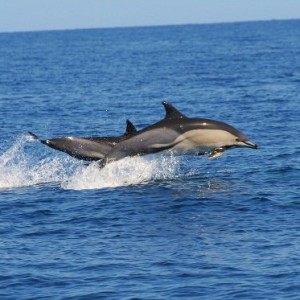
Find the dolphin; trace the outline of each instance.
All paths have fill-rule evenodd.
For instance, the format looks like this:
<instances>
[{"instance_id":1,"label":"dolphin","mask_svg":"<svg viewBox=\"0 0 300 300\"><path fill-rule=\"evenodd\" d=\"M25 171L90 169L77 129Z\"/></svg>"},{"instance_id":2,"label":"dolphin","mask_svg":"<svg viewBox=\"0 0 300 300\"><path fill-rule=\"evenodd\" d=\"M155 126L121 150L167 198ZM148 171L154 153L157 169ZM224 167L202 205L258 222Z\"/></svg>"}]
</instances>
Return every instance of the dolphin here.
<instances>
[{"instance_id":1,"label":"dolphin","mask_svg":"<svg viewBox=\"0 0 300 300\"><path fill-rule=\"evenodd\" d=\"M199 155L203 155L208 154L210 159L220 157L226 149L245 147L255 149L259 147L249 140L246 135L232 126L223 122L209 119L197 118L190 118L186 116L169 103L162 102L165 108L166 114L164 118L156 123L136 132L131 136L127 137L114 146L110 150L102 161L102 166L113 161L119 160L128 156L143 155L160 152L165 150L169 150L176 155L190 154Z\"/></svg>"},{"instance_id":2,"label":"dolphin","mask_svg":"<svg viewBox=\"0 0 300 300\"><path fill-rule=\"evenodd\" d=\"M90 161L98 161L104 158L115 145L121 141L131 136L137 132L137 131L133 124L127 119L127 124L126 131L123 135L115 137L71 137L62 137L43 140L33 133L29 132L31 137L52 148L66 153L73 157L81 160Z\"/></svg>"}]
</instances>

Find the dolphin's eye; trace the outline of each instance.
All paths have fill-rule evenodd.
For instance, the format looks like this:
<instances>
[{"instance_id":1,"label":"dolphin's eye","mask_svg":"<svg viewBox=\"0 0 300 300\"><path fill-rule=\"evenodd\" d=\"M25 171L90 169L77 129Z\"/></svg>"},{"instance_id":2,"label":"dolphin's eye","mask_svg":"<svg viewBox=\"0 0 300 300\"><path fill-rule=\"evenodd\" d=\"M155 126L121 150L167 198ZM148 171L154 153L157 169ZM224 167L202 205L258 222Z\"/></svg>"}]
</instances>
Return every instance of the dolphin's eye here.
<instances>
[{"instance_id":1,"label":"dolphin's eye","mask_svg":"<svg viewBox=\"0 0 300 300\"><path fill-rule=\"evenodd\" d=\"M236 142L240 142L240 139L238 138L236 138Z\"/></svg>"}]
</instances>

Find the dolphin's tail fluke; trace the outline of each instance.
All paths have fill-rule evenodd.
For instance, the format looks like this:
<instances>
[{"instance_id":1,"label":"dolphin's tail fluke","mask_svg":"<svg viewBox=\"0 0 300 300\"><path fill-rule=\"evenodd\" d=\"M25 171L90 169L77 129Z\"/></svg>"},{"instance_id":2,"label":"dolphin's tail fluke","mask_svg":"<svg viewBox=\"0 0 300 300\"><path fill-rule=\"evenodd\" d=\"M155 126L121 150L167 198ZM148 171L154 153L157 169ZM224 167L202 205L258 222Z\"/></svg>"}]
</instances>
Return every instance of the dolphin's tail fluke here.
<instances>
[{"instance_id":1,"label":"dolphin's tail fluke","mask_svg":"<svg viewBox=\"0 0 300 300\"><path fill-rule=\"evenodd\" d=\"M29 135L32 140L37 140L42 143L45 144L47 144L47 140L42 140L35 134L29 131L28 130Z\"/></svg>"},{"instance_id":2,"label":"dolphin's tail fluke","mask_svg":"<svg viewBox=\"0 0 300 300\"><path fill-rule=\"evenodd\" d=\"M29 131L28 132L30 137L34 140L40 140L38 136L33 133Z\"/></svg>"}]
</instances>

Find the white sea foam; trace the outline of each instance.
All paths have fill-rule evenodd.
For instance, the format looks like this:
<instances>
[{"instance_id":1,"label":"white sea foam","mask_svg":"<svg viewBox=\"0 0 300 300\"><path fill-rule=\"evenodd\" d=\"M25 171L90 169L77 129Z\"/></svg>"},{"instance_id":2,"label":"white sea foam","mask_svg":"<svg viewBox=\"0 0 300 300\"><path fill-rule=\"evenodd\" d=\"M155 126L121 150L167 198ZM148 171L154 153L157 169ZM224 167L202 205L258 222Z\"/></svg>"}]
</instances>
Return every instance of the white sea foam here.
<instances>
[{"instance_id":1,"label":"white sea foam","mask_svg":"<svg viewBox=\"0 0 300 300\"><path fill-rule=\"evenodd\" d=\"M69 177L67 181L63 183L62 187L69 189L90 189L124 186L146 183L151 180L171 178L175 176L178 164L178 160L170 156L164 157L163 155L155 158L143 157L129 157L119 161L111 163L101 170L96 163L84 168L79 169L74 175Z\"/></svg>"},{"instance_id":2,"label":"white sea foam","mask_svg":"<svg viewBox=\"0 0 300 300\"><path fill-rule=\"evenodd\" d=\"M23 186L25 177L24 171L26 170L26 160L22 151L27 140L26 137L20 137L15 143L15 144L0 156L0 188L9 188Z\"/></svg>"},{"instance_id":3,"label":"white sea foam","mask_svg":"<svg viewBox=\"0 0 300 300\"><path fill-rule=\"evenodd\" d=\"M37 162L33 162L34 154L30 155L25 153L25 146L28 141L30 141L30 138L26 136L22 136L6 151L0 155L0 189L21 187L51 182L59 182L63 180L67 177L67 172L64 167L65 163L64 160L57 157L42 159Z\"/></svg>"},{"instance_id":4,"label":"white sea foam","mask_svg":"<svg viewBox=\"0 0 300 300\"><path fill-rule=\"evenodd\" d=\"M178 158L167 156L133 157L114 162L101 169L94 162L87 167L78 161L73 159L66 155L50 156L46 158L37 159L35 153L26 153L25 146L31 139L26 136L22 136L6 151L0 155L0 189L15 188L40 184L55 183L65 189L72 189L76 190L87 189L96 189L141 184L158 179L166 179L174 177L178 168L179 162ZM45 147L37 144L36 147Z\"/></svg>"}]
</instances>

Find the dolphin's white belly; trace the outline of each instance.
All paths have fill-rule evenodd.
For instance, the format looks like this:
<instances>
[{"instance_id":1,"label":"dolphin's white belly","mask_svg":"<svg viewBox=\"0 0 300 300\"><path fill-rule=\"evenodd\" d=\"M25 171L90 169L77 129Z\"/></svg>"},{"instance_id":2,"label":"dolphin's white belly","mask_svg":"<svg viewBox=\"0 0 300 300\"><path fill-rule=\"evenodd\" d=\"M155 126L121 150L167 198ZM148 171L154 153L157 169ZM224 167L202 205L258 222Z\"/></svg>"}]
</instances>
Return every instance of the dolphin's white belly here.
<instances>
[{"instance_id":1,"label":"dolphin's white belly","mask_svg":"<svg viewBox=\"0 0 300 300\"><path fill-rule=\"evenodd\" d=\"M191 130L184 133L178 136L174 142L174 147L172 147L172 151L177 155L186 154L202 154L210 152L213 150L224 146L231 142L232 137L231 134L223 130L200 129L198 130Z\"/></svg>"}]
</instances>

